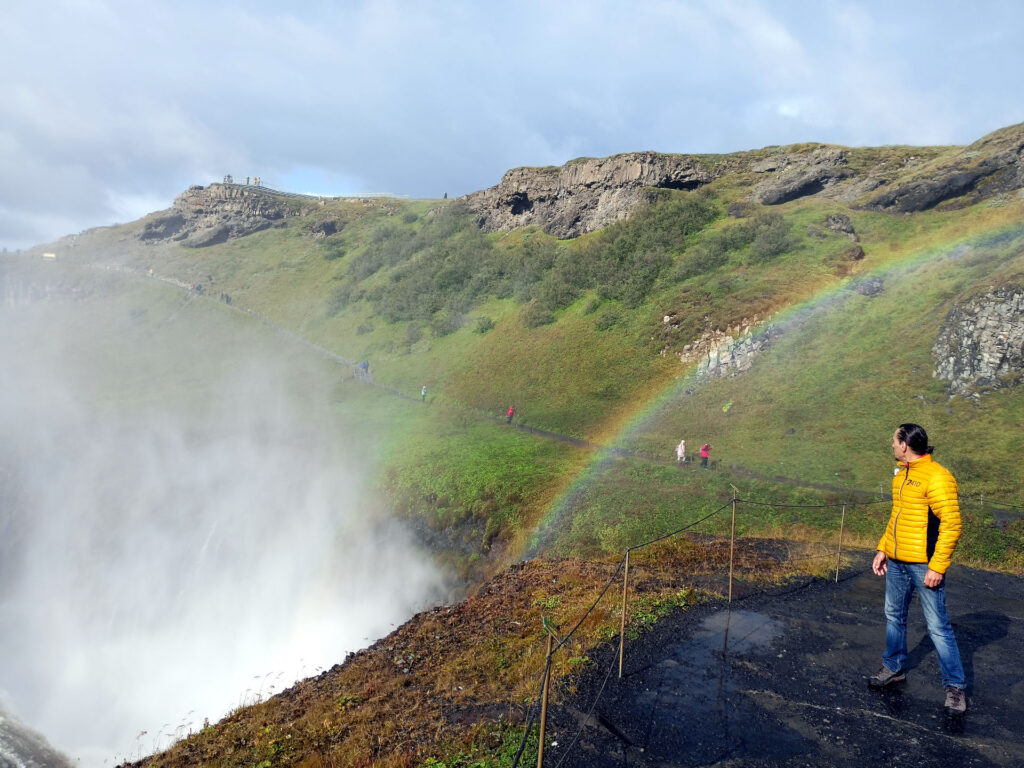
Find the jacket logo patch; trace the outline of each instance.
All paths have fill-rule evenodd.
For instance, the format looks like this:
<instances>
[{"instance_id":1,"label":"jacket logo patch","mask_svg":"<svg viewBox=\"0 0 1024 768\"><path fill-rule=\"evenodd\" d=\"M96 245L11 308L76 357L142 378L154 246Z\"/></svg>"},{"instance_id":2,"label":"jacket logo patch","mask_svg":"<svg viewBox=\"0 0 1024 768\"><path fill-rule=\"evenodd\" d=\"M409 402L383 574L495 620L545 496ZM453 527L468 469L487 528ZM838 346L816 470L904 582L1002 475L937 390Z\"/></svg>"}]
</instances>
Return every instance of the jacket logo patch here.
<instances>
[{"instance_id":1,"label":"jacket logo patch","mask_svg":"<svg viewBox=\"0 0 1024 768\"><path fill-rule=\"evenodd\" d=\"M922 486L920 481L908 479L906 482L911 485L918 488Z\"/></svg>"}]
</instances>

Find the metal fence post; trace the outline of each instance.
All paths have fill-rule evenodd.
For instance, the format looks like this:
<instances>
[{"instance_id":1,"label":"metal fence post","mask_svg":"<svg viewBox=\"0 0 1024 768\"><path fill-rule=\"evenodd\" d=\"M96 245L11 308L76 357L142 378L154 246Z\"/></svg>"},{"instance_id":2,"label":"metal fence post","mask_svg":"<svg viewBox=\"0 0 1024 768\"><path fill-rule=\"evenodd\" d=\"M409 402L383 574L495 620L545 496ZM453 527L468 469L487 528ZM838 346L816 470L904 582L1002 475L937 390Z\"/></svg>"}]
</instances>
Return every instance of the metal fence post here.
<instances>
[{"instance_id":1,"label":"metal fence post","mask_svg":"<svg viewBox=\"0 0 1024 768\"><path fill-rule=\"evenodd\" d=\"M620 639L618 676L621 680L623 667L624 649L624 634L627 610L627 594L628 588L629 566L630 550L626 549L622 600L620 626Z\"/></svg>"},{"instance_id":2,"label":"metal fence post","mask_svg":"<svg viewBox=\"0 0 1024 768\"><path fill-rule=\"evenodd\" d=\"M547 638L547 643L545 669L542 697L539 733L537 768L542 768L543 764L543 756L545 736L547 708L553 637L549 630Z\"/></svg>"},{"instance_id":3,"label":"metal fence post","mask_svg":"<svg viewBox=\"0 0 1024 768\"><path fill-rule=\"evenodd\" d=\"M837 554L837 560L835 582L838 583L841 560L841 554L845 521L845 513L846 507L845 503L842 507L841 527L839 534L839 540Z\"/></svg>"}]
</instances>

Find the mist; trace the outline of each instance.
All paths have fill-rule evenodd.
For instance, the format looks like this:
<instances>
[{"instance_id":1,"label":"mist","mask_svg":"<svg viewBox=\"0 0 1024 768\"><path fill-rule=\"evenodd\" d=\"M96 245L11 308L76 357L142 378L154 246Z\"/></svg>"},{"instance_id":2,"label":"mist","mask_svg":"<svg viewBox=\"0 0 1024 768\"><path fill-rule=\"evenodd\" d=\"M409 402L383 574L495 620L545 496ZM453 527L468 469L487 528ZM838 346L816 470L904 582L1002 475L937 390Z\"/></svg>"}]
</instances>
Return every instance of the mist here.
<instances>
[{"instance_id":1,"label":"mist","mask_svg":"<svg viewBox=\"0 0 1024 768\"><path fill-rule=\"evenodd\" d=\"M287 349L264 329L226 325L212 306L147 287L144 299L99 295L73 303L45 302L0 309L0 549L0 705L83 765L101 765L148 754L244 705L267 698L296 680L328 668L443 596L444 577L401 528L381 513L367 486L373 450L336 412L335 393L341 370Z\"/></svg>"}]
</instances>

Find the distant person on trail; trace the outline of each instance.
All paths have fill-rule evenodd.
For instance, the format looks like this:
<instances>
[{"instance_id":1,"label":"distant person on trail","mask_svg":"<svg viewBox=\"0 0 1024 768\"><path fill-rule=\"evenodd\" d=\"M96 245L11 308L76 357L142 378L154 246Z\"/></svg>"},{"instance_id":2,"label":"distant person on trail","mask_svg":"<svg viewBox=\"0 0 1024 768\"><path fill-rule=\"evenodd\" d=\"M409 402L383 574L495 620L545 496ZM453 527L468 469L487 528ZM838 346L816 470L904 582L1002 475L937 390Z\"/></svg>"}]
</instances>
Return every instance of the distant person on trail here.
<instances>
[{"instance_id":1,"label":"distant person on trail","mask_svg":"<svg viewBox=\"0 0 1024 768\"><path fill-rule=\"evenodd\" d=\"M511 424L513 420L515 413L515 409L513 405L508 408L506 415L508 424Z\"/></svg>"},{"instance_id":2,"label":"distant person on trail","mask_svg":"<svg viewBox=\"0 0 1024 768\"><path fill-rule=\"evenodd\" d=\"M871 688L881 688L905 680L905 665L908 657L906 632L908 610L914 590L918 593L930 637L937 653L945 694L944 712L952 716L963 715L966 710L965 675L955 636L947 615L945 599L945 575L962 529L956 479L947 469L933 460L926 430L915 424L902 424L893 435L892 450L897 463L892 485L893 508L888 524L878 544L872 567L874 574L886 577L885 607L886 625L886 645L881 668L868 681Z\"/></svg>"},{"instance_id":3,"label":"distant person on trail","mask_svg":"<svg viewBox=\"0 0 1024 768\"><path fill-rule=\"evenodd\" d=\"M706 443L702 445L700 450L701 462L701 467L707 470L708 466L708 462L710 453L713 448L710 444Z\"/></svg>"},{"instance_id":4,"label":"distant person on trail","mask_svg":"<svg viewBox=\"0 0 1024 768\"><path fill-rule=\"evenodd\" d=\"M677 461L685 463L685 438L676 446Z\"/></svg>"},{"instance_id":5,"label":"distant person on trail","mask_svg":"<svg viewBox=\"0 0 1024 768\"><path fill-rule=\"evenodd\" d=\"M427 386L424 384L421 389L421 398L423 402L425 402L427 394Z\"/></svg>"}]
</instances>

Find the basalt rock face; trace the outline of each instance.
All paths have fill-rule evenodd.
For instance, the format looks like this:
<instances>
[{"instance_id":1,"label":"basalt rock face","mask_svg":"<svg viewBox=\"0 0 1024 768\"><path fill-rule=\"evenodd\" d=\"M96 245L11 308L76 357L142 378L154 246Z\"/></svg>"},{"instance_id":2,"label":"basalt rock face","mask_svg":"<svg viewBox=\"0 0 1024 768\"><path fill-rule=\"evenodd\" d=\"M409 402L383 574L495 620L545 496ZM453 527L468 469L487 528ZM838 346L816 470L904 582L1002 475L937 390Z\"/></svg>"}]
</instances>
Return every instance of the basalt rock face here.
<instances>
[{"instance_id":1,"label":"basalt rock face","mask_svg":"<svg viewBox=\"0 0 1024 768\"><path fill-rule=\"evenodd\" d=\"M477 214L479 226L486 232L506 231L535 224L558 238L570 238L596 230L626 217L640 205L650 200L650 188L694 189L712 180L715 174L693 156L641 152L596 159L580 159L556 168L516 168L507 172L499 185L460 198Z\"/></svg>"},{"instance_id":2,"label":"basalt rock face","mask_svg":"<svg viewBox=\"0 0 1024 768\"><path fill-rule=\"evenodd\" d=\"M1024 194L1024 123L1001 129L967 147L916 147L849 148L817 144L792 145L724 155L673 155L644 152L572 161L561 167L511 169L498 185L460 198L476 214L479 225L486 232L508 231L533 224L560 238L570 238L596 230L627 217L651 199L651 189L695 189L728 174L734 177L744 196L728 206L729 216L747 216L759 205L778 205L811 195L836 200L852 208L907 213L937 207L959 207L1009 193ZM826 226L856 241L858 237L845 217L838 216Z\"/></svg>"},{"instance_id":3,"label":"basalt rock face","mask_svg":"<svg viewBox=\"0 0 1024 768\"><path fill-rule=\"evenodd\" d=\"M919 212L956 199L956 203L950 203L952 208L967 205L1024 187L1024 123L992 133L950 157L938 159L924 165L907 178L889 185L869 199L864 206L870 209L903 212Z\"/></svg>"},{"instance_id":4,"label":"basalt rock face","mask_svg":"<svg viewBox=\"0 0 1024 768\"><path fill-rule=\"evenodd\" d=\"M299 214L299 210L285 204L273 194L258 187L220 184L212 184L207 187L193 186L176 198L171 209L154 214L146 221L139 236L145 242L173 240L190 247L203 247L253 233L281 223L287 216Z\"/></svg>"},{"instance_id":5,"label":"basalt rock face","mask_svg":"<svg viewBox=\"0 0 1024 768\"><path fill-rule=\"evenodd\" d=\"M840 149L825 147L809 153L795 154L780 154L754 164L750 170L760 174L770 174L769 178L759 184L755 191L755 197L763 204L776 205L809 195L819 193L853 174L846 166L847 153Z\"/></svg>"},{"instance_id":6,"label":"basalt rock face","mask_svg":"<svg viewBox=\"0 0 1024 768\"><path fill-rule=\"evenodd\" d=\"M1004 286L954 307L949 313L932 351L936 361L934 377L949 381L951 394L969 394L977 387L1004 387L1018 385L1024 377L1024 286Z\"/></svg>"},{"instance_id":7,"label":"basalt rock face","mask_svg":"<svg viewBox=\"0 0 1024 768\"><path fill-rule=\"evenodd\" d=\"M733 377L750 369L758 353L771 345L772 341L780 335L780 331L773 323L762 321L758 315L754 315L726 328L705 332L700 338L685 346L677 356L685 366L697 362L697 376L712 378ZM662 320L667 325L672 322L673 317L669 315Z\"/></svg>"}]
</instances>

